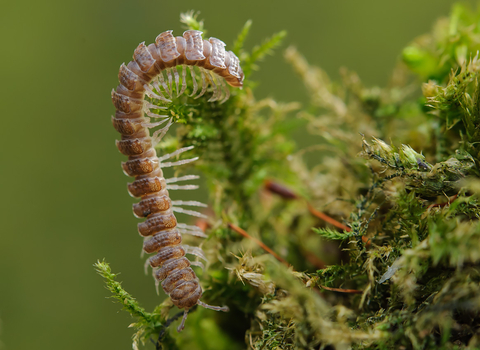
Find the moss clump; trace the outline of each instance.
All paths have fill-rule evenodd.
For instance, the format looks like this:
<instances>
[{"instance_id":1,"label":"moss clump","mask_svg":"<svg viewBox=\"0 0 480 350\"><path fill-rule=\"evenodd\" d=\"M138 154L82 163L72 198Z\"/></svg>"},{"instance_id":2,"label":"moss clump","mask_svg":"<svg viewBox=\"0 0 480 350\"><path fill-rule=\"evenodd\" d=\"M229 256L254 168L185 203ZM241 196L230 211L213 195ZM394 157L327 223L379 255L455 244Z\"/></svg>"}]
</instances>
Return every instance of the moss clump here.
<instances>
[{"instance_id":1,"label":"moss clump","mask_svg":"<svg viewBox=\"0 0 480 350\"><path fill-rule=\"evenodd\" d=\"M233 47L241 59L247 76L244 89L236 92L224 105L182 97L168 107L179 127L158 146L165 152L193 144L201 162L197 165L207 178L213 211L208 221L208 238L203 246L211 263L201 279L205 288L204 301L230 306L229 315L200 310L192 312L184 332L177 337L168 326L168 302L147 314L116 282L105 262L97 265L113 294L138 321L135 345L162 334L158 347L202 348L216 339L215 348L267 349L480 349L480 228L479 221L480 99L479 86L480 12L456 4L449 19L440 20L431 33L421 37L405 49L387 88L365 87L355 73L343 69L341 84L333 83L321 69L311 66L292 46L286 50L285 57L304 81L311 104L302 109L297 103L282 104L270 99L258 101L254 98L255 85L250 78L257 62L279 43L285 33L279 33L249 53L242 48L252 24L247 22ZM297 151L288 137L289 130L304 124L317 138L316 145ZM204 28L191 13L182 18L190 28ZM296 111L296 118L286 118L291 111Z\"/></svg>"}]
</instances>

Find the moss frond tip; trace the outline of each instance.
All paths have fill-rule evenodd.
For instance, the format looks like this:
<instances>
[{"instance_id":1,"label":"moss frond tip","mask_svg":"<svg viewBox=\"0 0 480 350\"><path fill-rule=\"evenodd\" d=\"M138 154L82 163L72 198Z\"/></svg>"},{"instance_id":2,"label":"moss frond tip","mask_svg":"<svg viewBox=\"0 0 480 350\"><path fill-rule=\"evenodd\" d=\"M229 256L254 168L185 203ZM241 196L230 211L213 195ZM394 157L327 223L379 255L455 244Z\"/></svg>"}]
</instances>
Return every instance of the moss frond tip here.
<instances>
[{"instance_id":1,"label":"moss frond tip","mask_svg":"<svg viewBox=\"0 0 480 350\"><path fill-rule=\"evenodd\" d=\"M180 14L180 22L184 24L185 29L196 30L202 31L205 36L206 32L206 31L204 27L204 23L203 20L199 20L196 18L200 15L200 11L191 10Z\"/></svg>"},{"instance_id":2,"label":"moss frond tip","mask_svg":"<svg viewBox=\"0 0 480 350\"><path fill-rule=\"evenodd\" d=\"M329 240L345 240L354 236L355 234L356 233L352 231L350 232L345 231L341 232L327 228L312 228L313 231L322 237Z\"/></svg>"},{"instance_id":3,"label":"moss frond tip","mask_svg":"<svg viewBox=\"0 0 480 350\"><path fill-rule=\"evenodd\" d=\"M244 43L250 31L251 26L252 24L252 20L247 20L243 27L241 31L238 35L236 41L235 39L234 45L232 50L235 54L236 55L240 57L240 55L244 45Z\"/></svg>"}]
</instances>

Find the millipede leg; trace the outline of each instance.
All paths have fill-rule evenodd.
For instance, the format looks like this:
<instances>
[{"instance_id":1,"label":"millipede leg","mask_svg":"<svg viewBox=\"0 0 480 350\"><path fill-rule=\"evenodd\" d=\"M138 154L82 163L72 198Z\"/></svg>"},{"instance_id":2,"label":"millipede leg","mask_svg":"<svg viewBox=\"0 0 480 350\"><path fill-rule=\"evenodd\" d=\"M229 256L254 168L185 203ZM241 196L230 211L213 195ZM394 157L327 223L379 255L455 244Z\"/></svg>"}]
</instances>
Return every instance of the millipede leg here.
<instances>
[{"instance_id":1,"label":"millipede leg","mask_svg":"<svg viewBox=\"0 0 480 350\"><path fill-rule=\"evenodd\" d=\"M188 67L190 71L193 84L193 91L191 95L188 96L193 97L196 93L198 89L198 85L196 79L196 78L193 67L192 66L188 66Z\"/></svg>"},{"instance_id":2,"label":"millipede leg","mask_svg":"<svg viewBox=\"0 0 480 350\"><path fill-rule=\"evenodd\" d=\"M229 87L224 84L223 79L220 79L222 86L222 87L225 92L225 96L220 103L221 104L222 104L228 100L230 96L230 91Z\"/></svg>"},{"instance_id":3,"label":"millipede leg","mask_svg":"<svg viewBox=\"0 0 480 350\"><path fill-rule=\"evenodd\" d=\"M216 84L216 80L215 77L210 71L206 70L206 72L209 77L214 91L213 92L212 97L207 101L209 102L213 102L217 100L218 100L219 91L219 87L218 82Z\"/></svg>"},{"instance_id":4,"label":"millipede leg","mask_svg":"<svg viewBox=\"0 0 480 350\"><path fill-rule=\"evenodd\" d=\"M208 207L208 205L204 203L196 201L186 201L179 200L175 201L171 201L172 205L177 205L181 206L184 205L191 206Z\"/></svg>"},{"instance_id":5,"label":"millipede leg","mask_svg":"<svg viewBox=\"0 0 480 350\"><path fill-rule=\"evenodd\" d=\"M150 112L150 110L145 110L144 112L149 116L147 117L156 118L162 118L164 119L156 122L152 122L151 123L150 118L146 118L147 121L141 124L143 126L147 128L153 128L159 126L163 124L170 119L168 115L160 115Z\"/></svg>"},{"instance_id":6,"label":"millipede leg","mask_svg":"<svg viewBox=\"0 0 480 350\"><path fill-rule=\"evenodd\" d=\"M192 146L189 146L181 148L169 154L167 154L161 157L159 157L159 161L161 162L165 160L169 159L178 155L194 148L193 144Z\"/></svg>"},{"instance_id":7,"label":"millipede leg","mask_svg":"<svg viewBox=\"0 0 480 350\"><path fill-rule=\"evenodd\" d=\"M179 95L179 75L178 71L176 67L175 67L173 68L172 68L174 75L175 79L175 83L177 94L177 98Z\"/></svg>"},{"instance_id":8,"label":"millipede leg","mask_svg":"<svg viewBox=\"0 0 480 350\"><path fill-rule=\"evenodd\" d=\"M162 349L160 342L169 326L181 316L185 312L189 313L195 311L198 306L196 304L195 306L189 309L182 312L182 311L176 314L172 317L166 320L166 321L163 326L164 327L161 327L156 345L157 350Z\"/></svg>"},{"instance_id":9,"label":"millipede leg","mask_svg":"<svg viewBox=\"0 0 480 350\"><path fill-rule=\"evenodd\" d=\"M147 259L145 262L144 266L144 270L146 275L148 274L148 268L150 265L150 259ZM142 252L143 254L143 250L142 248ZM143 255L142 256L143 258Z\"/></svg>"},{"instance_id":10,"label":"millipede leg","mask_svg":"<svg viewBox=\"0 0 480 350\"><path fill-rule=\"evenodd\" d=\"M180 233L185 234L191 235L194 236L203 238L207 238L207 235L204 234L197 231L192 231L185 229L178 229Z\"/></svg>"},{"instance_id":11,"label":"millipede leg","mask_svg":"<svg viewBox=\"0 0 480 350\"><path fill-rule=\"evenodd\" d=\"M174 212L183 213L187 215L189 215L202 218L208 218L207 216L199 212L191 210L183 209L185 208L177 207L173 206L172 209Z\"/></svg>"},{"instance_id":12,"label":"millipede leg","mask_svg":"<svg viewBox=\"0 0 480 350\"><path fill-rule=\"evenodd\" d=\"M158 92L158 96L160 96L160 99L165 102L170 102L172 101L164 97L161 89L157 81L153 81L152 84L154 87Z\"/></svg>"},{"instance_id":13,"label":"millipede leg","mask_svg":"<svg viewBox=\"0 0 480 350\"><path fill-rule=\"evenodd\" d=\"M185 248L186 254L189 254L194 255L202 259L206 262L208 263L208 261L204 254L203 250L200 248L187 245L183 245L184 250Z\"/></svg>"},{"instance_id":14,"label":"millipede leg","mask_svg":"<svg viewBox=\"0 0 480 350\"><path fill-rule=\"evenodd\" d=\"M152 135L152 141L154 145L158 144L164 136L172 124L172 120L170 119L167 125L163 128L156 130Z\"/></svg>"},{"instance_id":15,"label":"millipede leg","mask_svg":"<svg viewBox=\"0 0 480 350\"><path fill-rule=\"evenodd\" d=\"M158 106L150 103L146 101L144 101L144 109L168 109L167 107L163 106Z\"/></svg>"},{"instance_id":16,"label":"millipede leg","mask_svg":"<svg viewBox=\"0 0 480 350\"><path fill-rule=\"evenodd\" d=\"M167 115L161 115L153 113L150 109L165 109L164 107L156 106L152 104L148 103L144 103L144 109L143 107L144 113L148 115L148 117L155 118L162 118L162 119L170 117Z\"/></svg>"},{"instance_id":17,"label":"millipede leg","mask_svg":"<svg viewBox=\"0 0 480 350\"><path fill-rule=\"evenodd\" d=\"M165 180L167 184L170 183L175 183L181 181L193 180L201 178L197 175L184 175L186 176L178 177L174 177L166 179Z\"/></svg>"},{"instance_id":18,"label":"millipede leg","mask_svg":"<svg viewBox=\"0 0 480 350\"><path fill-rule=\"evenodd\" d=\"M205 267L203 263L199 261L190 261L190 263L191 265L200 267L202 270L203 272L205 269Z\"/></svg>"},{"instance_id":19,"label":"millipede leg","mask_svg":"<svg viewBox=\"0 0 480 350\"><path fill-rule=\"evenodd\" d=\"M186 67L184 64L182 67L182 87L180 92L178 94L177 92L177 97L181 96L184 92L186 88Z\"/></svg>"},{"instance_id":20,"label":"millipede leg","mask_svg":"<svg viewBox=\"0 0 480 350\"><path fill-rule=\"evenodd\" d=\"M172 73L173 68L169 68L165 71L167 72L168 81L169 91L168 91L170 96L173 96L173 92Z\"/></svg>"},{"instance_id":21,"label":"millipede leg","mask_svg":"<svg viewBox=\"0 0 480 350\"><path fill-rule=\"evenodd\" d=\"M145 91L148 97L153 98L164 101L165 102L171 102L171 100L166 99L162 96L155 93L149 85L145 84L144 87L146 91Z\"/></svg>"},{"instance_id":22,"label":"millipede leg","mask_svg":"<svg viewBox=\"0 0 480 350\"><path fill-rule=\"evenodd\" d=\"M213 77L213 78L217 85L217 89L216 94L215 101L219 101L222 96L223 92L223 83L222 85L223 78L220 77L213 73L211 73Z\"/></svg>"},{"instance_id":23,"label":"millipede leg","mask_svg":"<svg viewBox=\"0 0 480 350\"><path fill-rule=\"evenodd\" d=\"M142 123L141 125L145 127L150 129L153 128L157 127L163 124L167 121L167 119L162 121L151 123Z\"/></svg>"},{"instance_id":24,"label":"millipede leg","mask_svg":"<svg viewBox=\"0 0 480 350\"><path fill-rule=\"evenodd\" d=\"M158 279L154 278L155 282L155 287L157 295L159 295L160 292L159 291L160 281ZM155 278L155 274L154 272L154 276Z\"/></svg>"},{"instance_id":25,"label":"millipede leg","mask_svg":"<svg viewBox=\"0 0 480 350\"><path fill-rule=\"evenodd\" d=\"M181 332L183 330L185 326L185 322L187 318L188 312L188 311L189 310L185 309L181 323L178 327L177 330L177 332Z\"/></svg>"},{"instance_id":26,"label":"millipede leg","mask_svg":"<svg viewBox=\"0 0 480 350\"><path fill-rule=\"evenodd\" d=\"M195 190L199 188L199 186L197 185L172 185L168 184L167 186L167 190Z\"/></svg>"},{"instance_id":27,"label":"millipede leg","mask_svg":"<svg viewBox=\"0 0 480 350\"><path fill-rule=\"evenodd\" d=\"M161 168L164 168L178 166L190 163L195 161L199 159L199 157L195 157L193 158L180 160L175 162L169 162L161 163L159 164Z\"/></svg>"},{"instance_id":28,"label":"millipede leg","mask_svg":"<svg viewBox=\"0 0 480 350\"><path fill-rule=\"evenodd\" d=\"M200 97L203 96L206 91L207 87L206 74L205 74L203 69L201 68L199 68L200 70L202 81L202 89L199 95L194 98L196 99Z\"/></svg>"},{"instance_id":29,"label":"millipede leg","mask_svg":"<svg viewBox=\"0 0 480 350\"><path fill-rule=\"evenodd\" d=\"M164 89L167 94L168 94L171 99L172 97L172 96L169 91L168 87L165 81L163 71L159 73L158 80Z\"/></svg>"},{"instance_id":30,"label":"millipede leg","mask_svg":"<svg viewBox=\"0 0 480 350\"><path fill-rule=\"evenodd\" d=\"M202 230L198 226L194 225L188 225L184 223L177 223L177 227L181 229L185 229L186 230L198 232L198 234L202 234L206 236Z\"/></svg>"},{"instance_id":31,"label":"millipede leg","mask_svg":"<svg viewBox=\"0 0 480 350\"><path fill-rule=\"evenodd\" d=\"M205 308L213 310L218 311L228 312L229 310L230 309L226 306L221 307L217 306L213 306L206 304L199 300L198 299L197 304Z\"/></svg>"}]
</instances>

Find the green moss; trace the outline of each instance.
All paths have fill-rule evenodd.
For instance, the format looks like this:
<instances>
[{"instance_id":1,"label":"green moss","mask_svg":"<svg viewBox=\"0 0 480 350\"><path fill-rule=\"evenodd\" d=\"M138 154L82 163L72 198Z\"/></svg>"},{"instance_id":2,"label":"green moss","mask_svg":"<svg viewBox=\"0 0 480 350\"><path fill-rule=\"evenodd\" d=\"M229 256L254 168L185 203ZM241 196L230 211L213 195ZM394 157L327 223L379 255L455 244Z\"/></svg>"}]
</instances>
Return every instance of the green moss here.
<instances>
[{"instance_id":1,"label":"green moss","mask_svg":"<svg viewBox=\"0 0 480 350\"><path fill-rule=\"evenodd\" d=\"M176 336L167 325L168 302L150 313L142 309L134 298L122 289L105 262L96 265L114 296L137 321L136 345L157 336L163 330L168 329L162 344L167 348L190 348L317 349L480 349L480 225L479 194L480 127L479 87L480 11L455 4L450 18L440 20L431 33L423 36L407 47L388 87L365 87L355 73L342 70L342 84L331 82L324 71L311 65L292 47L286 50L285 57L304 82L311 103L303 108L295 103L280 103L270 99L256 101L254 75L259 60L277 46L285 34L281 32L248 53L242 46L253 23L247 22L233 45L247 76L244 89L232 91L232 96L224 105L184 96L166 107L177 123L176 134L169 134L158 147L160 152L169 152L188 145L196 146L186 157L199 156L201 161L196 165L206 178L213 211L209 220L208 237L203 247L210 259L210 265L201 278L206 303L230 305L230 315L201 310L193 312L183 333ZM290 129L304 127L316 137L316 144L298 151L289 137ZM228 227L229 222L239 226L291 264L288 268L268 254L253 240L244 237ZM313 207L345 226L343 232L312 214ZM182 21L191 28L205 30L194 14L186 14Z\"/></svg>"}]
</instances>

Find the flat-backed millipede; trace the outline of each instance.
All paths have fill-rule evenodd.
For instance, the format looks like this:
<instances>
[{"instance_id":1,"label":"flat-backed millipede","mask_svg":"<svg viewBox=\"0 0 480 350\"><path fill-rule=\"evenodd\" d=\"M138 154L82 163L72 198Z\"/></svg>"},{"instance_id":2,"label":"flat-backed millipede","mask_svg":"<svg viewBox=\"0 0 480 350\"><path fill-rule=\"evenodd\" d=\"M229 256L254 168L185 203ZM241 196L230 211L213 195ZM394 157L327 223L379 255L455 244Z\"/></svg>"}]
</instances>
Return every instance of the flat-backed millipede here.
<instances>
[{"instance_id":1,"label":"flat-backed millipede","mask_svg":"<svg viewBox=\"0 0 480 350\"><path fill-rule=\"evenodd\" d=\"M219 311L228 311L227 307L210 306L200 301L202 290L197 277L190 265L204 266L200 261L189 261L184 255L191 254L206 259L200 248L182 245L182 233L205 237L202 231L195 226L177 223L174 211L202 217L198 212L181 208L182 205L205 206L197 201L171 201L168 189L192 189L197 187L192 185L176 185L172 183L198 178L192 175L175 178L165 179L161 168L185 164L193 161L197 158L168 162L163 162L193 148L192 146L183 148L158 158L154 147L166 133L172 122L170 116L154 114L151 110L168 108L148 102L155 100L160 104L171 102L173 95L173 83L175 83L177 97L185 93L188 67L193 85L191 97L195 96L199 88L195 71L199 72L201 77L201 88L197 98L205 94L209 83L213 88L213 94L209 101L225 101L231 96L223 81L234 87L242 87L244 76L238 59L232 51L226 52L224 43L218 39L203 40L201 31L187 29L182 36L174 37L171 30L159 34L154 43L147 46L142 42L135 50L133 56L134 60L121 66L119 72L120 83L111 95L116 109L115 117L112 117L113 126L122 135L116 144L121 153L128 156L128 161L121 164L126 175L136 178L133 182L128 184L128 191L134 197L142 199L132 207L135 217L147 219L138 225L138 231L145 239L143 250L147 253L157 253L147 261L153 267L157 286L160 281L163 289L170 297L175 306L185 309L182 321L178 329L179 333L184 327L188 310L197 304L207 308ZM164 123L168 124L150 134L150 129L160 126ZM180 75L179 71L181 65L182 86L179 90ZM160 120L152 122L151 117Z\"/></svg>"}]
</instances>

